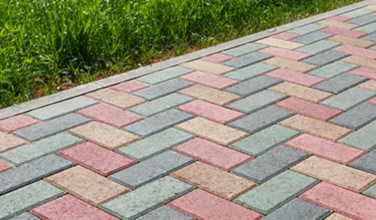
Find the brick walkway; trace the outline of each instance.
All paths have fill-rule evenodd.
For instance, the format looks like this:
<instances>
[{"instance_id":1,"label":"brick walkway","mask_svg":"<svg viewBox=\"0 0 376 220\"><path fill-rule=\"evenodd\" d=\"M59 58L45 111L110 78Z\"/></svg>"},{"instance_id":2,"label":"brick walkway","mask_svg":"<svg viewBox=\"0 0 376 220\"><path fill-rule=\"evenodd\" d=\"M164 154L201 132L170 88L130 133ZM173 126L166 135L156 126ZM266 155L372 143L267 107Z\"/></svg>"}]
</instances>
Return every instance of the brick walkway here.
<instances>
[{"instance_id":1,"label":"brick walkway","mask_svg":"<svg viewBox=\"0 0 376 220\"><path fill-rule=\"evenodd\" d=\"M0 121L0 219L119 219L203 219L218 220L273 219L277 220L326 219L376 219L376 95L376 4L336 16L177 66L65 101L5 119Z\"/></svg>"}]
</instances>

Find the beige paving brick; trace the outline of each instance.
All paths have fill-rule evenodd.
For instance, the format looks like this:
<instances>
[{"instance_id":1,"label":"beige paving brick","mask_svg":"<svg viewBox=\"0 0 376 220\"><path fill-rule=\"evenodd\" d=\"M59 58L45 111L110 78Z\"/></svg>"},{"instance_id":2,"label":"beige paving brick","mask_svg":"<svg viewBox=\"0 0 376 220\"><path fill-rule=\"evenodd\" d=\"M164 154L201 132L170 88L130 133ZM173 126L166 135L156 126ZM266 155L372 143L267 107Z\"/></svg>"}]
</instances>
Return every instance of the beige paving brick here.
<instances>
[{"instance_id":1,"label":"beige paving brick","mask_svg":"<svg viewBox=\"0 0 376 220\"><path fill-rule=\"evenodd\" d=\"M307 72L315 69L319 67L314 65L313 65L295 61L283 58L277 57L273 57L273 58L260 62L269 65L275 66L281 68L291 70L296 72L305 73Z\"/></svg>"},{"instance_id":2,"label":"beige paving brick","mask_svg":"<svg viewBox=\"0 0 376 220\"><path fill-rule=\"evenodd\" d=\"M198 85L195 85L182 90L178 91L178 93L198 99L209 102L214 104L223 106L243 98L242 96L237 95L223 91L222 91L205 86L196 84Z\"/></svg>"},{"instance_id":3,"label":"beige paving brick","mask_svg":"<svg viewBox=\"0 0 376 220\"><path fill-rule=\"evenodd\" d=\"M177 125L175 127L186 132L196 135L203 138L214 142L226 146L235 142L249 135L248 133L226 126L206 119L199 117L195 118L187 121Z\"/></svg>"},{"instance_id":4,"label":"beige paving brick","mask_svg":"<svg viewBox=\"0 0 376 220\"><path fill-rule=\"evenodd\" d=\"M28 143L28 142L13 135L5 133L0 131L0 153L3 152L7 151L14 148L21 146Z\"/></svg>"},{"instance_id":5,"label":"beige paving brick","mask_svg":"<svg viewBox=\"0 0 376 220\"><path fill-rule=\"evenodd\" d=\"M131 191L130 189L117 183L94 172L80 166L76 166L61 172L48 177L43 179L51 184L56 186L93 205L98 206L118 196Z\"/></svg>"},{"instance_id":6,"label":"beige paving brick","mask_svg":"<svg viewBox=\"0 0 376 220\"><path fill-rule=\"evenodd\" d=\"M339 126L326 122L307 117L300 115L295 115L278 123L283 126L287 127L303 132L316 136L327 139L333 141L337 141L342 138L353 132L353 130Z\"/></svg>"},{"instance_id":7,"label":"beige paving brick","mask_svg":"<svg viewBox=\"0 0 376 220\"><path fill-rule=\"evenodd\" d=\"M357 85L357 87L368 90L375 92L376 92L376 81L374 80L369 80L361 84Z\"/></svg>"},{"instance_id":8,"label":"beige paving brick","mask_svg":"<svg viewBox=\"0 0 376 220\"><path fill-rule=\"evenodd\" d=\"M315 23L326 26L334 27L339 28L346 29L350 30L355 28L360 27L359 25L351 24L338 21L332 20L323 20Z\"/></svg>"},{"instance_id":9,"label":"beige paving brick","mask_svg":"<svg viewBox=\"0 0 376 220\"><path fill-rule=\"evenodd\" d=\"M362 8L364 9L375 10L376 12L376 5L369 5L369 6Z\"/></svg>"},{"instance_id":10,"label":"beige paving brick","mask_svg":"<svg viewBox=\"0 0 376 220\"><path fill-rule=\"evenodd\" d=\"M267 89L270 90L281 93L298 98L317 103L321 102L333 96L333 94L314 89L292 83L287 82L283 82L283 83L277 85L269 88Z\"/></svg>"},{"instance_id":11,"label":"beige paving brick","mask_svg":"<svg viewBox=\"0 0 376 220\"><path fill-rule=\"evenodd\" d=\"M358 56L350 56L345 58L344 58L341 60L340 61L344 62L361 66L363 66L376 69L376 60L374 60Z\"/></svg>"},{"instance_id":12,"label":"beige paving brick","mask_svg":"<svg viewBox=\"0 0 376 220\"><path fill-rule=\"evenodd\" d=\"M370 46L376 45L376 42L369 41L355 38L348 37L346 36L337 35L330 37L325 40L327 40L343 44L350 45L358 47L365 48L372 47Z\"/></svg>"},{"instance_id":13,"label":"beige paving brick","mask_svg":"<svg viewBox=\"0 0 376 220\"><path fill-rule=\"evenodd\" d=\"M305 44L297 43L289 41L287 41L275 38L264 38L266 39L262 39L255 42L257 43L267 45L290 50L294 50L301 47L305 46Z\"/></svg>"},{"instance_id":14,"label":"beige paving brick","mask_svg":"<svg viewBox=\"0 0 376 220\"><path fill-rule=\"evenodd\" d=\"M109 125L103 124L99 122L92 122L87 124L74 128L68 131L70 133L77 136L107 148L111 150L114 150L121 147L141 139L141 137L132 134L122 130L116 128Z\"/></svg>"},{"instance_id":15,"label":"beige paving brick","mask_svg":"<svg viewBox=\"0 0 376 220\"><path fill-rule=\"evenodd\" d=\"M179 66L186 68L200 71L217 75L222 75L230 72L236 70L236 68L229 67L224 65L214 63L201 60L196 60L194 61L182 64Z\"/></svg>"},{"instance_id":16,"label":"beige paving brick","mask_svg":"<svg viewBox=\"0 0 376 220\"><path fill-rule=\"evenodd\" d=\"M114 106L120 108L125 109L133 107L142 103L147 102L147 100L122 92L121 92L106 88L107 89L104 89L87 94L86 96L100 101Z\"/></svg>"},{"instance_id":17,"label":"beige paving brick","mask_svg":"<svg viewBox=\"0 0 376 220\"><path fill-rule=\"evenodd\" d=\"M198 161L192 164L170 174L173 177L179 179L202 189L212 193L229 200L232 200L244 193L257 186L258 184L254 182L238 176L227 172L215 167L206 164Z\"/></svg>"},{"instance_id":18,"label":"beige paving brick","mask_svg":"<svg viewBox=\"0 0 376 220\"><path fill-rule=\"evenodd\" d=\"M353 219L342 215L337 213L334 213L332 214L326 218L324 219L327 220L353 220Z\"/></svg>"},{"instance_id":19,"label":"beige paving brick","mask_svg":"<svg viewBox=\"0 0 376 220\"><path fill-rule=\"evenodd\" d=\"M354 168L314 156L312 156L307 159L292 167L290 169L294 171L299 172L312 177L340 186L344 188L358 192L362 192L363 191L376 182L376 175L371 174Z\"/></svg>"}]
</instances>

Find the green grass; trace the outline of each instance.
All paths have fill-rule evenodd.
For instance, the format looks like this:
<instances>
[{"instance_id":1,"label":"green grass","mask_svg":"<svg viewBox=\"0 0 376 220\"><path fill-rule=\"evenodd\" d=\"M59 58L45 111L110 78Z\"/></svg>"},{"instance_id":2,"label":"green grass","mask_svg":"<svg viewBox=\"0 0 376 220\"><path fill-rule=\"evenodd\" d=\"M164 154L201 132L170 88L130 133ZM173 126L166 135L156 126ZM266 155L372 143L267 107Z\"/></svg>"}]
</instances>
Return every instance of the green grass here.
<instances>
[{"instance_id":1,"label":"green grass","mask_svg":"<svg viewBox=\"0 0 376 220\"><path fill-rule=\"evenodd\" d=\"M53 93L61 90L132 69L154 62L183 54L196 49L203 48L319 13L361 0L133 0L1 0L0 5L0 72L0 108L27 101L36 97Z\"/></svg>"}]
</instances>

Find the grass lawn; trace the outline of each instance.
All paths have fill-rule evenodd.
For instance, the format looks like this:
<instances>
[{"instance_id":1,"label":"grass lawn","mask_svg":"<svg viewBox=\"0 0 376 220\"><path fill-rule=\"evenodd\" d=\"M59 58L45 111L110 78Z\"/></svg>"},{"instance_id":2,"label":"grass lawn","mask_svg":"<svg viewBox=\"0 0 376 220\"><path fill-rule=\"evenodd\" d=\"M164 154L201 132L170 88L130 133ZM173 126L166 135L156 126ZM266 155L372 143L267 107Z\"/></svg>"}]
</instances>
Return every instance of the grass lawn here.
<instances>
[{"instance_id":1,"label":"grass lawn","mask_svg":"<svg viewBox=\"0 0 376 220\"><path fill-rule=\"evenodd\" d=\"M132 0L1 0L0 5L0 72L0 108L23 102L92 81L176 56L264 30L276 26L356 2L361 0Z\"/></svg>"}]
</instances>

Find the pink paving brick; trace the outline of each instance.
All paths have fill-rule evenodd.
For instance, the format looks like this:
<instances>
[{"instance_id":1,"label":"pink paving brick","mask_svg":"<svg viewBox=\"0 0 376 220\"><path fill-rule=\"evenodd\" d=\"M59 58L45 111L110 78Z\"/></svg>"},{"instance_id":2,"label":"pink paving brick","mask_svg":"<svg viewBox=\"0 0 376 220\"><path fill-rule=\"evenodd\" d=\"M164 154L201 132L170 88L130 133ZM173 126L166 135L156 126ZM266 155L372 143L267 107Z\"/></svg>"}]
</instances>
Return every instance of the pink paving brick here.
<instances>
[{"instance_id":1,"label":"pink paving brick","mask_svg":"<svg viewBox=\"0 0 376 220\"><path fill-rule=\"evenodd\" d=\"M205 57L204 57L199 60L202 60L215 63L220 63L233 59L234 57L222 54L215 54Z\"/></svg>"},{"instance_id":2,"label":"pink paving brick","mask_svg":"<svg viewBox=\"0 0 376 220\"><path fill-rule=\"evenodd\" d=\"M354 55L368 58L372 59L376 59L376 51L353 46L349 45L342 45L337 47L332 49L332 50L345 53Z\"/></svg>"},{"instance_id":3,"label":"pink paving brick","mask_svg":"<svg viewBox=\"0 0 376 220\"><path fill-rule=\"evenodd\" d=\"M238 119L246 115L246 114L213 104L200 100L196 100L178 107L176 109L190 113L219 123L224 124L230 123L230 122Z\"/></svg>"},{"instance_id":4,"label":"pink paving brick","mask_svg":"<svg viewBox=\"0 0 376 220\"><path fill-rule=\"evenodd\" d=\"M179 77L179 79L181 79L198 84L199 84L210 87L220 90L222 90L226 88L239 83L238 81L226 78L212 74L195 71L197 72L190 73L190 74Z\"/></svg>"},{"instance_id":5,"label":"pink paving brick","mask_svg":"<svg viewBox=\"0 0 376 220\"><path fill-rule=\"evenodd\" d=\"M128 112L106 104L99 104L85 109L83 109L77 112L79 114L97 121L111 125L118 128L124 127L131 124L139 121L144 119L144 117Z\"/></svg>"},{"instance_id":6,"label":"pink paving brick","mask_svg":"<svg viewBox=\"0 0 376 220\"><path fill-rule=\"evenodd\" d=\"M365 67L362 66L362 67L357 68L350 71L348 73L355 75L356 75L376 80L376 69Z\"/></svg>"},{"instance_id":7,"label":"pink paving brick","mask_svg":"<svg viewBox=\"0 0 376 220\"><path fill-rule=\"evenodd\" d=\"M310 202L329 209L339 213L340 214L356 219L369 220L374 220L376 215L376 200L361 194L339 187L326 182L321 182L298 197Z\"/></svg>"},{"instance_id":8,"label":"pink paving brick","mask_svg":"<svg viewBox=\"0 0 376 220\"><path fill-rule=\"evenodd\" d=\"M307 134L303 134L299 136L283 144L283 145L299 150L318 156L322 158L346 165L351 163L367 153L367 152L341 144L324 139L314 136Z\"/></svg>"},{"instance_id":9,"label":"pink paving brick","mask_svg":"<svg viewBox=\"0 0 376 220\"><path fill-rule=\"evenodd\" d=\"M256 220L261 219L263 215L254 211L222 198L212 194L200 189L196 189L169 203L167 205L173 208L192 216L197 219L214 220L225 220L229 219L234 220Z\"/></svg>"},{"instance_id":10,"label":"pink paving brick","mask_svg":"<svg viewBox=\"0 0 376 220\"><path fill-rule=\"evenodd\" d=\"M369 15L376 16L376 11L375 13L372 13Z\"/></svg>"},{"instance_id":11,"label":"pink paving brick","mask_svg":"<svg viewBox=\"0 0 376 220\"><path fill-rule=\"evenodd\" d=\"M366 103L367 103L371 104L376 105L376 97L374 98L373 98L367 101Z\"/></svg>"},{"instance_id":12,"label":"pink paving brick","mask_svg":"<svg viewBox=\"0 0 376 220\"><path fill-rule=\"evenodd\" d=\"M80 165L96 172L102 175L107 176L118 171L137 163L137 162L133 160L112 151L101 147L93 143L89 142L83 143L61 151L56 154L75 162Z\"/></svg>"},{"instance_id":13,"label":"pink paving brick","mask_svg":"<svg viewBox=\"0 0 376 220\"><path fill-rule=\"evenodd\" d=\"M282 33L281 33L271 36L271 38L274 38L288 41L294 39L298 37L300 37L300 35L293 34L284 32Z\"/></svg>"},{"instance_id":14,"label":"pink paving brick","mask_svg":"<svg viewBox=\"0 0 376 220\"><path fill-rule=\"evenodd\" d=\"M226 171L230 171L254 158L253 157L214 143L201 138L195 138L176 147L172 148L173 150L186 155L194 158L210 165L217 167Z\"/></svg>"},{"instance_id":15,"label":"pink paving brick","mask_svg":"<svg viewBox=\"0 0 376 220\"><path fill-rule=\"evenodd\" d=\"M330 27L326 28L319 31L323 32L338 35L340 35L355 38L360 38L365 36L368 35L367 33L355 31L339 28L333 27Z\"/></svg>"},{"instance_id":16,"label":"pink paving brick","mask_svg":"<svg viewBox=\"0 0 376 220\"><path fill-rule=\"evenodd\" d=\"M30 210L30 213L44 220L69 220L67 219L76 220L90 220L94 219L107 220L119 220L119 219L91 205L69 194L68 194L56 199Z\"/></svg>"},{"instance_id":17,"label":"pink paving brick","mask_svg":"<svg viewBox=\"0 0 376 220\"><path fill-rule=\"evenodd\" d=\"M325 79L309 75L304 74L289 70L285 69L277 69L275 70L265 74L267 76L283 80L289 82L297 84L304 86L311 87L325 81Z\"/></svg>"},{"instance_id":18,"label":"pink paving brick","mask_svg":"<svg viewBox=\"0 0 376 220\"><path fill-rule=\"evenodd\" d=\"M257 52L267 54L274 56L280 57L296 61L299 61L307 58L312 56L312 55L294 51L286 49L279 48L273 47L268 47Z\"/></svg>"},{"instance_id":19,"label":"pink paving brick","mask_svg":"<svg viewBox=\"0 0 376 220\"><path fill-rule=\"evenodd\" d=\"M344 22L354 19L350 17L340 16L334 16L326 19L331 20L337 21Z\"/></svg>"},{"instance_id":20,"label":"pink paving brick","mask_svg":"<svg viewBox=\"0 0 376 220\"><path fill-rule=\"evenodd\" d=\"M13 168L14 168L13 166L1 160L0 161L0 173L4 172Z\"/></svg>"},{"instance_id":21,"label":"pink paving brick","mask_svg":"<svg viewBox=\"0 0 376 220\"><path fill-rule=\"evenodd\" d=\"M40 122L30 117L23 115L19 115L17 116L16 116L2 120L0 120L0 130L5 132L8 133L14 132L14 131L22 129L38 123Z\"/></svg>"},{"instance_id":22,"label":"pink paving brick","mask_svg":"<svg viewBox=\"0 0 376 220\"><path fill-rule=\"evenodd\" d=\"M140 82L133 80L131 81L126 82L110 87L111 89L127 93L132 93L137 91L143 89L150 87L150 85Z\"/></svg>"}]
</instances>

